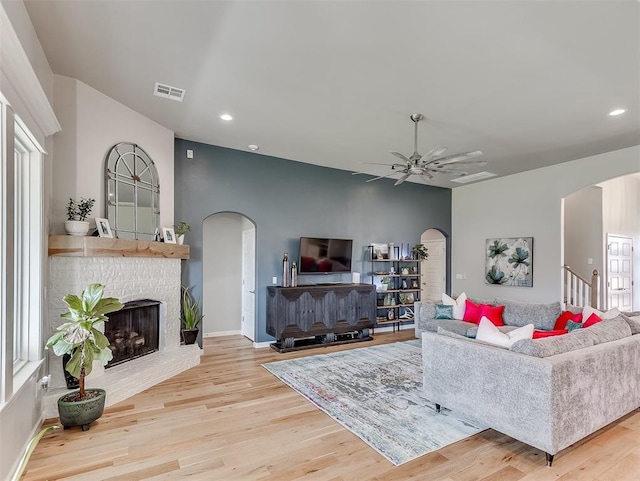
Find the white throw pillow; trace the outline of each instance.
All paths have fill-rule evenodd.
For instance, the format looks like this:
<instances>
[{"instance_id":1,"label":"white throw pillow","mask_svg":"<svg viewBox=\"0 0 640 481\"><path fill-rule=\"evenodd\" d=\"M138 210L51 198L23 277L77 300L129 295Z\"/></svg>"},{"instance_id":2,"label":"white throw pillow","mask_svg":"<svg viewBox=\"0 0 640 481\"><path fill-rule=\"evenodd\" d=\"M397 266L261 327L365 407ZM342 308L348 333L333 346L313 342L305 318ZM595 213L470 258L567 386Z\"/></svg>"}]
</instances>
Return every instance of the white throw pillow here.
<instances>
[{"instance_id":1,"label":"white throw pillow","mask_svg":"<svg viewBox=\"0 0 640 481\"><path fill-rule=\"evenodd\" d=\"M534 328L534 324L528 324L524 326L506 333L501 332L486 316L483 316L480 321L475 339L502 347L510 348L512 344L519 340L526 339L532 339Z\"/></svg>"},{"instance_id":2,"label":"white throw pillow","mask_svg":"<svg viewBox=\"0 0 640 481\"><path fill-rule=\"evenodd\" d=\"M583 323L594 313L603 320L613 319L619 315L620 311L616 308L611 309L605 312L595 309L590 306L585 306L582 311L583 319Z\"/></svg>"},{"instance_id":3,"label":"white throw pillow","mask_svg":"<svg viewBox=\"0 0 640 481\"><path fill-rule=\"evenodd\" d=\"M466 293L463 292L455 300L443 292L442 297L442 303L445 305L449 305L453 306L452 311L452 318L458 320L462 320L466 309L466 302L467 298Z\"/></svg>"}]
</instances>

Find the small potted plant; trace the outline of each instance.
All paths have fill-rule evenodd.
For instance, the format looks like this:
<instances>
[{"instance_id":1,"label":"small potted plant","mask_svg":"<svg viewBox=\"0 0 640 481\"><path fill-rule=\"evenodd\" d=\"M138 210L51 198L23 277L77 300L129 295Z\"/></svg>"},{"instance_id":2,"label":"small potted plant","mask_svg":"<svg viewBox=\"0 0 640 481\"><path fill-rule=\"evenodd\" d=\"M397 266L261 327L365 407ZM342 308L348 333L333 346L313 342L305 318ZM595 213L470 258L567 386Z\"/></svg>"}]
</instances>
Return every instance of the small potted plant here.
<instances>
[{"instance_id":1,"label":"small potted plant","mask_svg":"<svg viewBox=\"0 0 640 481\"><path fill-rule=\"evenodd\" d=\"M184 242L184 236L187 232L191 231L191 226L187 223L181 220L175 229L175 232L178 245L179 244L183 244Z\"/></svg>"},{"instance_id":2,"label":"small potted plant","mask_svg":"<svg viewBox=\"0 0 640 481\"><path fill-rule=\"evenodd\" d=\"M414 246L412 250L413 251L414 259L420 260L424 260L428 259L428 255L429 256L427 247L423 245L425 244L420 243Z\"/></svg>"},{"instance_id":3,"label":"small potted plant","mask_svg":"<svg viewBox=\"0 0 640 481\"><path fill-rule=\"evenodd\" d=\"M64 368L73 376L79 380L79 390L65 394L58 399L58 409L61 423L64 427L81 426L83 431L88 431L90 423L102 416L106 394L106 390L95 388L85 389L85 377L91 373L93 361L98 359L104 366L113 358L107 337L94 326L98 323L108 321L106 314L120 310L123 306L116 297L103 298L104 286L100 284L92 284L85 288L80 297L69 293L63 299L69 310L60 316L66 320L48 340L46 344L47 349L52 348L54 353L59 356L70 353L71 357Z\"/></svg>"},{"instance_id":4,"label":"small potted plant","mask_svg":"<svg viewBox=\"0 0 640 481\"><path fill-rule=\"evenodd\" d=\"M198 300L197 302L189 290L192 288L181 286L181 313L182 335L185 344L194 344L197 338L199 330L199 326L204 316L205 315L200 314L200 304Z\"/></svg>"},{"instance_id":5,"label":"small potted plant","mask_svg":"<svg viewBox=\"0 0 640 481\"><path fill-rule=\"evenodd\" d=\"M65 230L69 235L78 236L83 236L87 234L89 229L89 223L85 220L91 212L95 203L95 199L90 199L82 198L78 201L70 198L67 207L67 219L65 222Z\"/></svg>"}]
</instances>

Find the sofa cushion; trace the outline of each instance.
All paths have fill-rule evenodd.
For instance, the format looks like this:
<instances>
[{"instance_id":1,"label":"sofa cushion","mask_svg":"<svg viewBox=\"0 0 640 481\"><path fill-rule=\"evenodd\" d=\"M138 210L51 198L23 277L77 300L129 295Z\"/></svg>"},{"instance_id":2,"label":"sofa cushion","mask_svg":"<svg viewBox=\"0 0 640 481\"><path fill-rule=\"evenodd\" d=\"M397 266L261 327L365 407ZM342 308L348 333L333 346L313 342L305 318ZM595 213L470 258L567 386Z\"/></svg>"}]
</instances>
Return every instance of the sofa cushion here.
<instances>
[{"instance_id":1,"label":"sofa cushion","mask_svg":"<svg viewBox=\"0 0 640 481\"><path fill-rule=\"evenodd\" d=\"M496 326L503 326L504 324L502 314L503 314L504 306L500 305L496 306L493 306L489 304L481 304L481 318L485 317L489 320Z\"/></svg>"},{"instance_id":2,"label":"sofa cushion","mask_svg":"<svg viewBox=\"0 0 640 481\"><path fill-rule=\"evenodd\" d=\"M479 323L482 316L481 304L476 303L468 299L464 302L466 302L466 306L463 318L462 319L467 322L471 322L477 324Z\"/></svg>"},{"instance_id":3,"label":"sofa cushion","mask_svg":"<svg viewBox=\"0 0 640 481\"><path fill-rule=\"evenodd\" d=\"M581 331L589 333L592 337L594 345L600 344L605 342L609 342L628 337L632 335L631 329L628 323L620 316L615 317L617 318L602 321L588 328L582 329L570 334L572 335L577 334Z\"/></svg>"},{"instance_id":4,"label":"sofa cushion","mask_svg":"<svg viewBox=\"0 0 640 481\"><path fill-rule=\"evenodd\" d=\"M535 339L550 337L567 334L569 331L566 329L556 329L549 331L535 330L532 338Z\"/></svg>"},{"instance_id":5,"label":"sofa cushion","mask_svg":"<svg viewBox=\"0 0 640 481\"><path fill-rule=\"evenodd\" d=\"M459 320L450 320L428 319L424 323L424 330L433 332L437 332L439 327L440 328L447 330L466 337L475 337L477 325ZM470 332L470 328L473 330Z\"/></svg>"},{"instance_id":6,"label":"sofa cushion","mask_svg":"<svg viewBox=\"0 0 640 481\"><path fill-rule=\"evenodd\" d=\"M559 302L555 302L550 304L535 304L502 299L496 299L496 304L504 305L503 320L505 324L520 327L532 322L536 329L547 330L553 330L555 323L561 312L561 307Z\"/></svg>"},{"instance_id":7,"label":"sofa cushion","mask_svg":"<svg viewBox=\"0 0 640 481\"><path fill-rule=\"evenodd\" d=\"M439 304L435 304L435 314L434 319L444 319L453 320L453 306L449 305Z\"/></svg>"},{"instance_id":8,"label":"sofa cushion","mask_svg":"<svg viewBox=\"0 0 640 481\"><path fill-rule=\"evenodd\" d=\"M569 321L568 321L566 325L566 329L570 332L574 331L574 330L583 328L583 324L581 322Z\"/></svg>"},{"instance_id":9,"label":"sofa cushion","mask_svg":"<svg viewBox=\"0 0 640 481\"><path fill-rule=\"evenodd\" d=\"M607 311L601 311L590 306L584 306L582 313L583 315L583 320L587 320L591 315L595 313L598 317L604 320L612 319L618 316L620 312L617 308L613 308Z\"/></svg>"},{"instance_id":10,"label":"sofa cushion","mask_svg":"<svg viewBox=\"0 0 640 481\"><path fill-rule=\"evenodd\" d=\"M634 316L629 316L621 314L620 313L620 317L626 321L630 327L632 334L632 335L639 334L640 334L640 315Z\"/></svg>"},{"instance_id":11,"label":"sofa cushion","mask_svg":"<svg viewBox=\"0 0 640 481\"><path fill-rule=\"evenodd\" d=\"M566 329L566 326L569 321L576 323L582 323L582 313L574 313L568 310L562 312L560 316L557 318L553 329L556 330L561 330Z\"/></svg>"},{"instance_id":12,"label":"sofa cushion","mask_svg":"<svg viewBox=\"0 0 640 481\"><path fill-rule=\"evenodd\" d=\"M602 317L601 319L596 313L593 313L585 320L583 324L583 328L591 327L593 325L602 321Z\"/></svg>"},{"instance_id":13,"label":"sofa cushion","mask_svg":"<svg viewBox=\"0 0 640 481\"><path fill-rule=\"evenodd\" d=\"M459 295L456 300L444 293L441 296L443 304L452 306L453 313L452 315L453 319L462 320L465 312L467 296L464 292Z\"/></svg>"},{"instance_id":14,"label":"sofa cushion","mask_svg":"<svg viewBox=\"0 0 640 481\"><path fill-rule=\"evenodd\" d=\"M513 344L510 349L515 352L537 357L547 357L574 350L590 347L594 345L594 340L587 330L581 329L565 335L550 337L539 339L521 340Z\"/></svg>"},{"instance_id":15,"label":"sofa cushion","mask_svg":"<svg viewBox=\"0 0 640 481\"><path fill-rule=\"evenodd\" d=\"M514 343L522 339L531 339L534 328L533 323L516 329L506 333L501 332L494 324L492 321L483 315L478 326L476 337L477 340L482 341L501 347L508 348Z\"/></svg>"}]
</instances>

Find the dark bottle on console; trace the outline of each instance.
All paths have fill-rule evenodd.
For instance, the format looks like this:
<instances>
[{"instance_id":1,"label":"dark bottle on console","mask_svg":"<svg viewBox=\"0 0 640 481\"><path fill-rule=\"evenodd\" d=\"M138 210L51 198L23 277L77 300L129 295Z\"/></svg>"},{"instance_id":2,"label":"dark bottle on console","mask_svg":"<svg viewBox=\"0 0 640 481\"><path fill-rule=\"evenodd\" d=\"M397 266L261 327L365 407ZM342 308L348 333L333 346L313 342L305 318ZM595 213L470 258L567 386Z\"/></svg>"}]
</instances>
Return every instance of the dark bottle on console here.
<instances>
[{"instance_id":1,"label":"dark bottle on console","mask_svg":"<svg viewBox=\"0 0 640 481\"><path fill-rule=\"evenodd\" d=\"M290 287L290 267L288 253L285 252L283 260L282 286L283 287Z\"/></svg>"},{"instance_id":2,"label":"dark bottle on console","mask_svg":"<svg viewBox=\"0 0 640 481\"><path fill-rule=\"evenodd\" d=\"M297 269L297 265L295 261L293 261L291 267L291 276L290 283L291 287L297 287L297 273L298 275Z\"/></svg>"}]
</instances>

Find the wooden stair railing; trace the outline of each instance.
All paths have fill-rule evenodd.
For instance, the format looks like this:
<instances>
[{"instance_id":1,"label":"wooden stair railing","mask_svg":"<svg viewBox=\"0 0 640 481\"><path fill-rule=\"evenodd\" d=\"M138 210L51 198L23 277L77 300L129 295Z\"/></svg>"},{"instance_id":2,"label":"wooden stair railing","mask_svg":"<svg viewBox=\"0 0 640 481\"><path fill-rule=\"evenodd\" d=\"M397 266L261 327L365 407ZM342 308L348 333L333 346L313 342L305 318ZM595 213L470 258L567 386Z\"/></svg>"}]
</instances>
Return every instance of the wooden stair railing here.
<instances>
[{"instance_id":1,"label":"wooden stair railing","mask_svg":"<svg viewBox=\"0 0 640 481\"><path fill-rule=\"evenodd\" d=\"M600 277L597 270L593 270L590 282L585 279L571 269L567 264L562 267L564 280L563 285L563 294L565 305L569 304L581 307L588 305L595 308L599 308L600 290Z\"/></svg>"}]
</instances>

